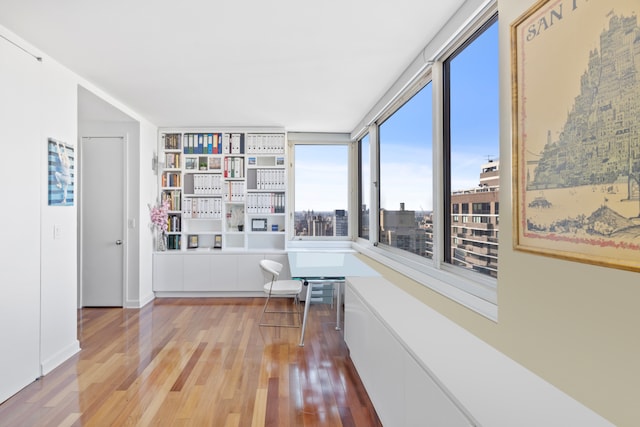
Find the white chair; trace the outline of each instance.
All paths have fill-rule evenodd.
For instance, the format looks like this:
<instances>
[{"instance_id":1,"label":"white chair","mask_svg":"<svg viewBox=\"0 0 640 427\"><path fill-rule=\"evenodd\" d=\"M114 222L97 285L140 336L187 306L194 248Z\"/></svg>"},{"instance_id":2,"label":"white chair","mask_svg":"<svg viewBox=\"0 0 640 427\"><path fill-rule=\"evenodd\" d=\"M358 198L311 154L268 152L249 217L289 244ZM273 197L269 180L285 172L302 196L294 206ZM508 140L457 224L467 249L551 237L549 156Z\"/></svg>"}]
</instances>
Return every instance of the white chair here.
<instances>
[{"instance_id":1,"label":"white chair","mask_svg":"<svg viewBox=\"0 0 640 427\"><path fill-rule=\"evenodd\" d=\"M266 282L263 289L267 297L259 323L260 326L291 327L301 327L301 316L299 296L302 289L302 282L299 280L278 280L279 275L283 267L282 264L272 260L260 260L260 266L266 278L269 275L270 281ZM294 306L292 310L273 310L268 308L272 297L292 297ZM292 314L294 318L293 324L271 323L263 322L263 317L268 313Z\"/></svg>"}]
</instances>

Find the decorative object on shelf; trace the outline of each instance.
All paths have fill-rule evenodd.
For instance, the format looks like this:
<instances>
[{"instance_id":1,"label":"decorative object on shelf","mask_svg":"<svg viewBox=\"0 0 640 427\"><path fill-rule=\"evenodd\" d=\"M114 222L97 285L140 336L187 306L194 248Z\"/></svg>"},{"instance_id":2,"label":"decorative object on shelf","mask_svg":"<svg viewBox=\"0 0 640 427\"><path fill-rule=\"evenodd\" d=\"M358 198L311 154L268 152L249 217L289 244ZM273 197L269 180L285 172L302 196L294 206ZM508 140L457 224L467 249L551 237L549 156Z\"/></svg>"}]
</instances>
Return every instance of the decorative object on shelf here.
<instances>
[{"instance_id":1,"label":"decorative object on shelf","mask_svg":"<svg viewBox=\"0 0 640 427\"><path fill-rule=\"evenodd\" d=\"M158 252L162 252L167 250L167 235L164 231L160 231L157 233L156 242L156 249Z\"/></svg>"},{"instance_id":2,"label":"decorative object on shelf","mask_svg":"<svg viewBox=\"0 0 640 427\"><path fill-rule=\"evenodd\" d=\"M165 251L167 248L167 239L166 232L168 228L168 221L169 201L165 199L157 205L152 207L150 205L150 216L152 227L156 229L157 233L156 242L156 247L158 251Z\"/></svg>"},{"instance_id":3,"label":"decorative object on shelf","mask_svg":"<svg viewBox=\"0 0 640 427\"><path fill-rule=\"evenodd\" d=\"M239 205L234 204L229 206L227 213L228 226L230 230L234 229L238 231L243 230L244 226L244 205Z\"/></svg>"},{"instance_id":4,"label":"decorative object on shelf","mask_svg":"<svg viewBox=\"0 0 640 427\"><path fill-rule=\"evenodd\" d=\"M198 248L199 244L199 239L198 235L189 235L188 238L188 248L192 249L197 248Z\"/></svg>"},{"instance_id":5,"label":"decorative object on shelf","mask_svg":"<svg viewBox=\"0 0 640 427\"><path fill-rule=\"evenodd\" d=\"M254 231L267 231L267 219L265 218L252 218L251 223L251 230Z\"/></svg>"},{"instance_id":6,"label":"decorative object on shelf","mask_svg":"<svg viewBox=\"0 0 640 427\"><path fill-rule=\"evenodd\" d=\"M221 249L222 247L222 236L221 234L217 234L215 235L214 236L214 243L213 248L216 249Z\"/></svg>"}]
</instances>

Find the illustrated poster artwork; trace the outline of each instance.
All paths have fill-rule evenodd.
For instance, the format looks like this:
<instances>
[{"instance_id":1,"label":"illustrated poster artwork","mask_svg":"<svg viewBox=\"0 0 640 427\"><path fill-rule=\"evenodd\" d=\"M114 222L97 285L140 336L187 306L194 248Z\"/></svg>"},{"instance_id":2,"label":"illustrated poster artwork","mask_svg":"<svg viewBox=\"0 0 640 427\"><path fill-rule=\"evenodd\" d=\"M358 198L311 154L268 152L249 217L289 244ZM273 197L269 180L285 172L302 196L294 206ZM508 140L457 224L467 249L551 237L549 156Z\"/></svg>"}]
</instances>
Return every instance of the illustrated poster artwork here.
<instances>
[{"instance_id":1,"label":"illustrated poster artwork","mask_svg":"<svg viewBox=\"0 0 640 427\"><path fill-rule=\"evenodd\" d=\"M63 142L48 138L48 204L51 206L74 206L75 190L74 186L75 178L75 152L74 147Z\"/></svg>"},{"instance_id":2,"label":"illustrated poster artwork","mask_svg":"<svg viewBox=\"0 0 640 427\"><path fill-rule=\"evenodd\" d=\"M539 3L512 24L512 43L514 106L515 219L514 246L518 249L585 262L640 271L640 30L637 17L640 6L637 0L591 1L583 0L554 0Z\"/></svg>"}]
</instances>

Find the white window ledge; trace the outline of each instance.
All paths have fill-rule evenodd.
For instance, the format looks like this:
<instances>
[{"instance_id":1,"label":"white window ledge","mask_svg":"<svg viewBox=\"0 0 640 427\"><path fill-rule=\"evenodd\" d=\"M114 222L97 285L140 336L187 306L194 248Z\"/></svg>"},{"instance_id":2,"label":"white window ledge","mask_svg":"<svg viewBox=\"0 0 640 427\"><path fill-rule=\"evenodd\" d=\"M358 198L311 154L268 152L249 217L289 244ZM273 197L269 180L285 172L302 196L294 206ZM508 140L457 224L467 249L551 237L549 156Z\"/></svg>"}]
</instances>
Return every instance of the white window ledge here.
<instances>
[{"instance_id":1,"label":"white window ledge","mask_svg":"<svg viewBox=\"0 0 640 427\"><path fill-rule=\"evenodd\" d=\"M497 323L498 315L496 288L480 278L474 280L462 275L421 265L394 255L389 251L370 245L353 242L352 247L359 252L440 294ZM416 264L416 268L410 265Z\"/></svg>"}]
</instances>

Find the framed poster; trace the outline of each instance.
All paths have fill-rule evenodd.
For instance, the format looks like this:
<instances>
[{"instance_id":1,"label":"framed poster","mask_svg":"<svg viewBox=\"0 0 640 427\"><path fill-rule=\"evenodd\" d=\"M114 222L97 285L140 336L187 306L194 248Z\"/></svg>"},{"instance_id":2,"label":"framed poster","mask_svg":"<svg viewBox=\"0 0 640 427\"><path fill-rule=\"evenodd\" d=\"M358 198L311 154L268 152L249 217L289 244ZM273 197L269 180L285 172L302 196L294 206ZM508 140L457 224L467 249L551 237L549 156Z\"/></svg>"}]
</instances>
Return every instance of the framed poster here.
<instances>
[{"instance_id":1,"label":"framed poster","mask_svg":"<svg viewBox=\"0 0 640 427\"><path fill-rule=\"evenodd\" d=\"M640 30L636 14L639 10L637 0L615 0L597 2L584 0L544 0L538 2L511 25L511 32L514 222L514 249L571 260L631 270L640 270L640 124Z\"/></svg>"},{"instance_id":2,"label":"framed poster","mask_svg":"<svg viewBox=\"0 0 640 427\"><path fill-rule=\"evenodd\" d=\"M74 189L75 173L75 151L73 146L48 137L47 168L48 205L53 206L73 206L75 193Z\"/></svg>"}]
</instances>

